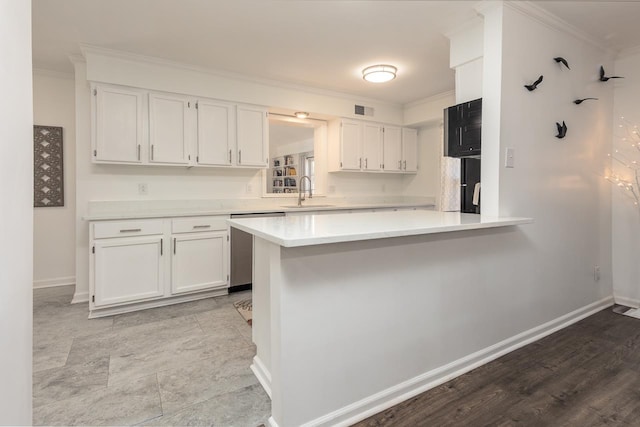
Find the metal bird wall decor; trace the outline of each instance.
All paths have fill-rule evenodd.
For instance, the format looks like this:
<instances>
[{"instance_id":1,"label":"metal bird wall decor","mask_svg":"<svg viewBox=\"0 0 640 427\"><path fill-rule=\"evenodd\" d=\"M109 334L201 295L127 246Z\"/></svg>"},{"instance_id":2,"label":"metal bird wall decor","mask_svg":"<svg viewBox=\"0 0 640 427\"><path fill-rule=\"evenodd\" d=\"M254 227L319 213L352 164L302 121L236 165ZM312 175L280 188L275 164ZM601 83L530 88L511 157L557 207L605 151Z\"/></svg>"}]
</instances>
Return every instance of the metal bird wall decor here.
<instances>
[{"instance_id":1,"label":"metal bird wall decor","mask_svg":"<svg viewBox=\"0 0 640 427\"><path fill-rule=\"evenodd\" d=\"M570 70L570 68L566 59L562 57L556 57L554 58L553 58L556 63L564 65L566 68Z\"/></svg>"},{"instance_id":2,"label":"metal bird wall decor","mask_svg":"<svg viewBox=\"0 0 640 427\"><path fill-rule=\"evenodd\" d=\"M590 97L586 98L573 100L574 104L579 105L585 101L590 100L598 100L598 98L593 98Z\"/></svg>"},{"instance_id":3,"label":"metal bird wall decor","mask_svg":"<svg viewBox=\"0 0 640 427\"><path fill-rule=\"evenodd\" d=\"M524 85L525 88L529 91L534 91L543 80L543 75L540 75L538 79L536 81L529 85Z\"/></svg>"},{"instance_id":4,"label":"metal bird wall decor","mask_svg":"<svg viewBox=\"0 0 640 427\"><path fill-rule=\"evenodd\" d=\"M600 68L600 74L599 81L603 82L607 82L610 79L616 79L623 78L625 77L617 76L605 76L605 71L602 65Z\"/></svg>"},{"instance_id":5,"label":"metal bird wall decor","mask_svg":"<svg viewBox=\"0 0 640 427\"><path fill-rule=\"evenodd\" d=\"M563 120L562 125L560 123L556 122L556 125L558 133L555 138L562 139L566 136L567 131L567 127L564 121Z\"/></svg>"}]
</instances>

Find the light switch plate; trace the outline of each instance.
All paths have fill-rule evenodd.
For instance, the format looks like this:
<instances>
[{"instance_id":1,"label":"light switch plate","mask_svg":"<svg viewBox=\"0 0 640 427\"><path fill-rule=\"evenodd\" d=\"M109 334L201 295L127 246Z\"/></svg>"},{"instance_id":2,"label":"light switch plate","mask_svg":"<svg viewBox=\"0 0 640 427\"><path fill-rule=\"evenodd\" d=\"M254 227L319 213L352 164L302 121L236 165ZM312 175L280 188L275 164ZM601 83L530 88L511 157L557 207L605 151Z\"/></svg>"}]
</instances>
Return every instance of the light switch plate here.
<instances>
[{"instance_id":1,"label":"light switch plate","mask_svg":"<svg viewBox=\"0 0 640 427\"><path fill-rule=\"evenodd\" d=\"M505 162L505 167L508 168L514 168L515 162L515 149L510 147L506 147Z\"/></svg>"}]
</instances>

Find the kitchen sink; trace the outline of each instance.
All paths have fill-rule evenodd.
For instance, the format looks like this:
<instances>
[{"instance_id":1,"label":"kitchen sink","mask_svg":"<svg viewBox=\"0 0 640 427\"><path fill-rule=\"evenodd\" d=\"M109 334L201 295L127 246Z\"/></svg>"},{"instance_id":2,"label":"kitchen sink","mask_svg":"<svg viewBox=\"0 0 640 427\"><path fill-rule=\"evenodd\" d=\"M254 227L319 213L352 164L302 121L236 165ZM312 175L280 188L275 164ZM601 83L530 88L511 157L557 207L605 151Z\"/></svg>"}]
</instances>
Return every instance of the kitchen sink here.
<instances>
[{"instance_id":1,"label":"kitchen sink","mask_svg":"<svg viewBox=\"0 0 640 427\"><path fill-rule=\"evenodd\" d=\"M316 208L320 208L335 207L335 205L325 204L315 204L313 205L304 205L300 206L296 205L290 205L282 206L280 207L287 208L310 208L308 209Z\"/></svg>"}]
</instances>

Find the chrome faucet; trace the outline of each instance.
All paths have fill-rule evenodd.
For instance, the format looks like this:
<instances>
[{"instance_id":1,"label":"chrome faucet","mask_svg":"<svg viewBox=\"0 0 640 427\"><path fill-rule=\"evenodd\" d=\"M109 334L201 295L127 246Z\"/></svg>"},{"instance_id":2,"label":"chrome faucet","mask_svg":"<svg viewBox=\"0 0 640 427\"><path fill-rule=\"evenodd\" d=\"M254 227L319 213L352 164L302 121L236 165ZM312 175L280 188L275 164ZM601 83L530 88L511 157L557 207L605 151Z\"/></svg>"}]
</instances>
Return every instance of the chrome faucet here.
<instances>
[{"instance_id":1,"label":"chrome faucet","mask_svg":"<svg viewBox=\"0 0 640 427\"><path fill-rule=\"evenodd\" d=\"M302 201L307 200L303 197L303 193L302 184L305 177L308 181L309 198L312 198L312 185L310 177L306 175L305 175L300 178L298 185L299 186L298 191L298 207L302 207Z\"/></svg>"}]
</instances>

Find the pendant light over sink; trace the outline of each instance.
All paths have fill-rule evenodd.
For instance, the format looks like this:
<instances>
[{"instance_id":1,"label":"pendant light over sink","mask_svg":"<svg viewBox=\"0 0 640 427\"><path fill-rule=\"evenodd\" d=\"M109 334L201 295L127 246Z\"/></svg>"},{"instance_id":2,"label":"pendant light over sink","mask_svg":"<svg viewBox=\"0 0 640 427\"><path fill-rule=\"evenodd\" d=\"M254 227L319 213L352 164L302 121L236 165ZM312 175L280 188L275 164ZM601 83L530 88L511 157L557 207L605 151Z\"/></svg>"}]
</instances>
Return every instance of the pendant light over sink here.
<instances>
[{"instance_id":1,"label":"pendant light over sink","mask_svg":"<svg viewBox=\"0 0 640 427\"><path fill-rule=\"evenodd\" d=\"M374 83L383 83L392 80L396 77L397 69L395 66L389 65L374 65L366 68L362 71L364 80Z\"/></svg>"}]
</instances>

